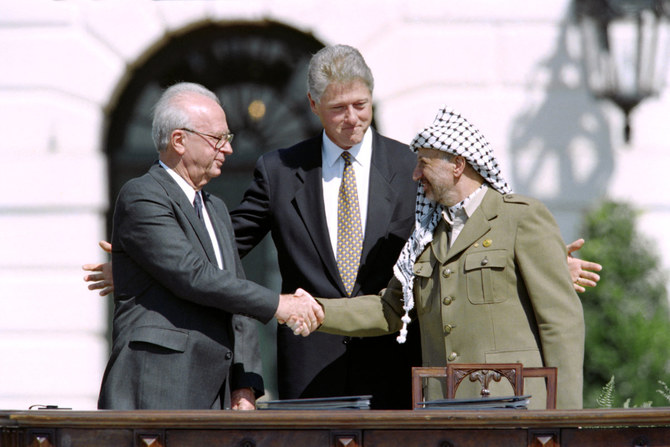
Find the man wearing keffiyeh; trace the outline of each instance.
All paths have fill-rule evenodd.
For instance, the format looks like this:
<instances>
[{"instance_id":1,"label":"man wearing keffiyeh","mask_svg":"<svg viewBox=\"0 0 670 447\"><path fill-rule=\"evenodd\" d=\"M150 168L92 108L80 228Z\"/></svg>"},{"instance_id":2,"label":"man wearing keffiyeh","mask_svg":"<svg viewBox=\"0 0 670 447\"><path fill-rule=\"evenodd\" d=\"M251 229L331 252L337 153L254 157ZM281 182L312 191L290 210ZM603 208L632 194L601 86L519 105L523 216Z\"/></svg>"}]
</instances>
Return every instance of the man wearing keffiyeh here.
<instances>
[{"instance_id":1,"label":"man wearing keffiyeh","mask_svg":"<svg viewBox=\"0 0 670 447\"><path fill-rule=\"evenodd\" d=\"M566 249L555 221L545 206L537 200L514 194L504 180L487 141L473 125L455 111L443 107L433 123L415 137L410 146L419 155L413 177L419 181L414 231L401 253L394 270L395 276L380 294L347 299L320 300L326 316L320 331L347 335L372 336L400 331L399 342L405 342L407 323L413 318L419 319L424 366L444 366L448 363L521 363L526 367L553 366L558 368L557 408L582 408L582 396L584 341L584 324L582 308L572 283L566 260ZM532 395L530 408L544 408L546 391L543 381L527 381L524 392ZM443 398L445 393L439 381L429 381L425 392L427 400ZM459 397L470 397L478 395L478 387L467 388L463 396L460 392L469 385L464 382L459 388Z\"/></svg>"}]
</instances>

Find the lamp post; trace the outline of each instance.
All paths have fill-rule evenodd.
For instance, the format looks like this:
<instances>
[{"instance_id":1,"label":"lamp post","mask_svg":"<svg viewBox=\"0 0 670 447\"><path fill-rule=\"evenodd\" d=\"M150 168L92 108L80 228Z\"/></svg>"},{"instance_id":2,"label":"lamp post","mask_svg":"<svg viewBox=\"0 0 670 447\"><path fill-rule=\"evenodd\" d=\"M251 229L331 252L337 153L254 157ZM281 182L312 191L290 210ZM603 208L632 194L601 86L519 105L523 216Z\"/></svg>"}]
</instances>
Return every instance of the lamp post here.
<instances>
[{"instance_id":1,"label":"lamp post","mask_svg":"<svg viewBox=\"0 0 670 447\"><path fill-rule=\"evenodd\" d=\"M625 114L625 126L624 135L626 143L630 141L630 113L641 101L650 96L658 95L662 89L666 78L670 53L670 0L575 0L577 19L581 30L588 87L596 98L607 98L614 102Z\"/></svg>"}]
</instances>

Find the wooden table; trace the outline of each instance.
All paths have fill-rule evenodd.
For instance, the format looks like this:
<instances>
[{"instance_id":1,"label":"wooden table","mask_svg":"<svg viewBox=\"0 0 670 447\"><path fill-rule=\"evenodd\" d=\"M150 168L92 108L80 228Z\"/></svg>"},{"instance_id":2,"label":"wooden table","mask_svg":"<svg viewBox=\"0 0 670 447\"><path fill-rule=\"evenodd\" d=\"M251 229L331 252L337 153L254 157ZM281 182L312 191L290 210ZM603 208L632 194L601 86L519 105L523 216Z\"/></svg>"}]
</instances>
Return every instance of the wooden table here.
<instances>
[{"instance_id":1,"label":"wooden table","mask_svg":"<svg viewBox=\"0 0 670 447\"><path fill-rule=\"evenodd\" d=\"M263 447L267 446L388 447L400 446L443 447L519 446L538 447L615 447L670 446L670 407L645 409L527 410L438 411L434 410L397 411L348 410L330 411L262 411L244 412L222 411L79 411L57 410L0 411L0 447L51 446L73 447L82 446L145 447L216 446Z\"/></svg>"}]
</instances>

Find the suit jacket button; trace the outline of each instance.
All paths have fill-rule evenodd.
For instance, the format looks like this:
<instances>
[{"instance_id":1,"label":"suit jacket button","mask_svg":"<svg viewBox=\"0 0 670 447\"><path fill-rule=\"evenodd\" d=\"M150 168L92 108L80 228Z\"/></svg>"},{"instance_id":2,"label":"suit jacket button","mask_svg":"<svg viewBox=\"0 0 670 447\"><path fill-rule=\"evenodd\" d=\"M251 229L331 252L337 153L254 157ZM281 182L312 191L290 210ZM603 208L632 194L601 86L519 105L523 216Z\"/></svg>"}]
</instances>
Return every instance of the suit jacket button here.
<instances>
[{"instance_id":1,"label":"suit jacket button","mask_svg":"<svg viewBox=\"0 0 670 447\"><path fill-rule=\"evenodd\" d=\"M347 336L348 337L344 337L344 340L343 338L342 342L344 345L350 344L349 343L351 339L351 338Z\"/></svg>"},{"instance_id":2,"label":"suit jacket button","mask_svg":"<svg viewBox=\"0 0 670 447\"><path fill-rule=\"evenodd\" d=\"M229 351L225 354L225 358L226 360L230 360L233 356L233 353Z\"/></svg>"},{"instance_id":3,"label":"suit jacket button","mask_svg":"<svg viewBox=\"0 0 670 447\"><path fill-rule=\"evenodd\" d=\"M458 354L456 352L452 352L448 357L448 361L453 361L457 358Z\"/></svg>"}]
</instances>

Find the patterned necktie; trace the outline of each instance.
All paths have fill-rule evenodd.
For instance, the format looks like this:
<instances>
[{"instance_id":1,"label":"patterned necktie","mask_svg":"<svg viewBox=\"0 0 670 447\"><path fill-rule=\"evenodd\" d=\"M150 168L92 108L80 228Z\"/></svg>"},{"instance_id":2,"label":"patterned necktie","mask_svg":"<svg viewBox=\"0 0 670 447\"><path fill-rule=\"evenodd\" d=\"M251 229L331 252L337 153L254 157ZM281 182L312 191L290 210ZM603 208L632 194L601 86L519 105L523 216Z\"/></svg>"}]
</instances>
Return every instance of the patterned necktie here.
<instances>
[{"instance_id":1,"label":"patterned necktie","mask_svg":"<svg viewBox=\"0 0 670 447\"><path fill-rule=\"evenodd\" d=\"M352 164L352 155L345 151L341 154L344 161L343 175L338 197L338 219L337 242L337 262L341 277L348 295L352 293L359 266L363 240L355 174Z\"/></svg>"}]
</instances>

